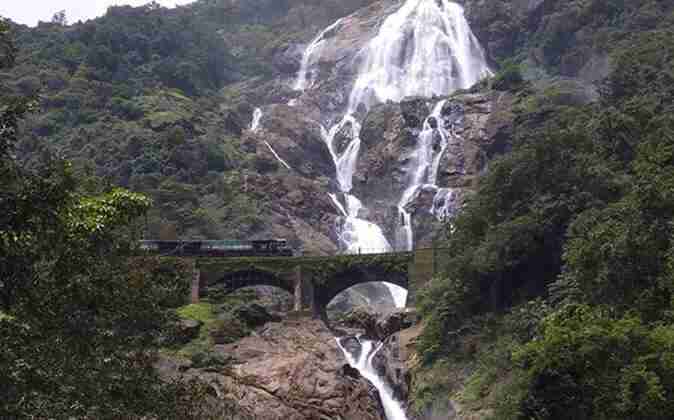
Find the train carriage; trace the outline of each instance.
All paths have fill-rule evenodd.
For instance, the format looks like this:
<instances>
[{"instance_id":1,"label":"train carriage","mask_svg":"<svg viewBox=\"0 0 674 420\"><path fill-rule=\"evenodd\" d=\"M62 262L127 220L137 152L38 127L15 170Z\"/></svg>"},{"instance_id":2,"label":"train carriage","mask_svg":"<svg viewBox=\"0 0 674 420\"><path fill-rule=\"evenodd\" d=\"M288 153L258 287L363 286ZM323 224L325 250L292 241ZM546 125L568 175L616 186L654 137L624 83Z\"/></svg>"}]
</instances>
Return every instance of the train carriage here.
<instances>
[{"instance_id":1,"label":"train carriage","mask_svg":"<svg viewBox=\"0 0 674 420\"><path fill-rule=\"evenodd\" d=\"M266 240L254 240L250 241L230 240L176 240L172 241L154 240L144 240L140 241L140 250L146 253L163 255L188 256L238 257L245 256L292 256L293 252L285 239L270 239Z\"/></svg>"}]
</instances>

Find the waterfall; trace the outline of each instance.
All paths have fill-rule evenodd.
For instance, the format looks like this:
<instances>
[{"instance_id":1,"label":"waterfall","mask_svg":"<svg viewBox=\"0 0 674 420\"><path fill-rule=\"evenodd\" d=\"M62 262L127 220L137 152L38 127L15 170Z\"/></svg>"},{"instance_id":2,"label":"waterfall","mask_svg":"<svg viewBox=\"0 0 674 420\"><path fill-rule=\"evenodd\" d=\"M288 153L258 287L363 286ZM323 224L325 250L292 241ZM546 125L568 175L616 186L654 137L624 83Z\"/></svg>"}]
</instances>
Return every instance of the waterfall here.
<instances>
[{"instance_id":1,"label":"waterfall","mask_svg":"<svg viewBox=\"0 0 674 420\"><path fill-rule=\"evenodd\" d=\"M361 145L360 135L361 123L356 116L356 111L384 101L399 101L408 96L445 96L460 88L468 88L491 73L487 65L484 51L470 29L461 6L448 0L406 0L397 11L385 18L376 36L367 43L360 53L363 59L350 93L347 108L342 118L328 129L322 126L322 136L334 162L339 192L330 196L343 217L338 226L338 236L346 252L382 252L392 250L390 244L377 225L360 218L362 206L352 206L341 204L339 194L344 204L359 200L351 194L354 174ZM435 186L439 163L447 145L447 133L443 128L435 129L430 127L431 116L439 127L442 102L436 105L433 112L425 122L415 157L416 167L408 168L412 173L407 187L398 203L398 208L407 249L412 249L414 244L411 216L405 207L415 199L422 185ZM327 35L339 29L340 19L319 33L312 41L303 54L301 67L293 88L302 91L312 86L318 76L316 67ZM334 142L336 135L345 132L349 142L341 153L337 151ZM436 154L432 151L435 136L440 136L440 149Z\"/></svg>"},{"instance_id":2,"label":"waterfall","mask_svg":"<svg viewBox=\"0 0 674 420\"><path fill-rule=\"evenodd\" d=\"M260 122L263 115L262 109L258 107L254 109L252 120L250 127L250 129L253 133L259 129Z\"/></svg>"},{"instance_id":3,"label":"waterfall","mask_svg":"<svg viewBox=\"0 0 674 420\"><path fill-rule=\"evenodd\" d=\"M405 413L399 401L394 399L392 390L380 377L372 365L372 360L381 349L384 343L378 343L376 347L374 342L369 340L362 340L358 336L358 340L361 346L361 351L357 359L342 346L339 338L335 338L338 346L342 351L346 359L350 366L358 370L360 374L368 380L378 391L387 420L407 420Z\"/></svg>"},{"instance_id":4,"label":"waterfall","mask_svg":"<svg viewBox=\"0 0 674 420\"><path fill-rule=\"evenodd\" d=\"M261 119L263 115L261 108L255 108L253 115L251 124L249 129L253 132L256 132L259 128ZM281 158L273 148L268 141L265 140L264 143L268 148L273 155L282 165L288 169L291 169L287 162Z\"/></svg>"},{"instance_id":5,"label":"waterfall","mask_svg":"<svg viewBox=\"0 0 674 420\"><path fill-rule=\"evenodd\" d=\"M410 173L408 185L402 195L397 207L402 221L401 226L407 251L413 249L413 233L411 215L405 207L415 200L422 188L436 189L436 197L441 191L436 184L440 161L449 143L448 139L451 134L445 128L442 121L441 112L447 100L441 100L434 107L431 113L424 121L422 131L418 136L416 148L411 157ZM430 211L437 217L449 213L448 209L438 209L438 215L434 214L436 198ZM443 204L448 205L451 201L445 200Z\"/></svg>"},{"instance_id":6,"label":"waterfall","mask_svg":"<svg viewBox=\"0 0 674 420\"><path fill-rule=\"evenodd\" d=\"M335 168L338 191L329 193L332 201L341 216L337 220L337 234L342 248L347 253L391 251L391 246L379 226L367 220L367 210L353 192L353 179L361 146L360 135L363 111L378 103L390 101L398 102L409 96L433 97L449 95L458 89L467 89L491 73L487 65L484 51L470 29L461 6L448 0L406 0L396 11L384 19L377 33L358 54L360 63L343 116L327 128L321 125L322 138L331 155ZM439 101L425 120L407 169L407 185L397 204L406 249L411 250L414 246L412 219L408 206L413 203L422 189L432 189L436 192L430 212L440 219L452 216L457 196L452 189L437 187L437 176L441 160L453 135L444 126L441 115L445 101ZM372 366L372 359L382 347L366 340L361 341L362 350L357 360L336 339L348 362L378 389L388 420L407 420L401 404L393 398L392 392ZM311 42L304 52L299 73L293 86L294 90L303 91L313 87L319 75L318 63L328 34L340 30L341 18L319 33ZM397 306L404 306L406 292L389 285ZM347 139L347 145L339 150L334 140L338 134ZM294 98L289 105L298 103Z\"/></svg>"},{"instance_id":7,"label":"waterfall","mask_svg":"<svg viewBox=\"0 0 674 420\"><path fill-rule=\"evenodd\" d=\"M303 54L300 67L295 84L293 88L301 91L313 85L317 76L316 72L312 67L320 56L320 53L325 42L324 37L333 30L341 23L342 19L339 19L319 33L310 43ZM308 75L311 80L306 80Z\"/></svg>"},{"instance_id":8,"label":"waterfall","mask_svg":"<svg viewBox=\"0 0 674 420\"><path fill-rule=\"evenodd\" d=\"M470 29L461 6L448 0L407 0L400 9L384 21L377 36L365 47L365 58L349 100L351 112L361 103L369 108L373 103L391 101L397 102L407 96L420 96L427 97L447 95L458 89L469 88L482 78L492 74L487 65L484 51Z\"/></svg>"},{"instance_id":9,"label":"waterfall","mask_svg":"<svg viewBox=\"0 0 674 420\"><path fill-rule=\"evenodd\" d=\"M450 188L439 188L434 198L431 212L438 220L443 221L451 219L454 215L456 207L456 191Z\"/></svg>"},{"instance_id":10,"label":"waterfall","mask_svg":"<svg viewBox=\"0 0 674 420\"><path fill-rule=\"evenodd\" d=\"M282 159L276 152L268 142L268 141L265 140L264 142L265 144L276 159L284 166L288 169L292 169L291 168L287 163L287 162Z\"/></svg>"},{"instance_id":11,"label":"waterfall","mask_svg":"<svg viewBox=\"0 0 674 420\"><path fill-rule=\"evenodd\" d=\"M336 194L329 193L329 195L341 215L337 220L338 226L338 236L340 243L344 248L346 253L355 254L378 253L391 251L391 248L380 227L373 223L364 220L357 217L362 206L361 202L354 196L347 194L343 195L348 203L346 207L340 202Z\"/></svg>"}]
</instances>

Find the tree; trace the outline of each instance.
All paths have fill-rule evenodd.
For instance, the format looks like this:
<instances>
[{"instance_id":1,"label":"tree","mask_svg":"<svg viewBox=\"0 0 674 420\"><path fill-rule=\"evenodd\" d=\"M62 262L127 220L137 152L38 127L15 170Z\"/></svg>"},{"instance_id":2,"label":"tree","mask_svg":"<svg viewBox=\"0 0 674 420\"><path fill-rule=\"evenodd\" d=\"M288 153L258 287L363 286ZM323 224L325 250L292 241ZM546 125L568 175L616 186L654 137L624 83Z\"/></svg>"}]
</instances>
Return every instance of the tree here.
<instances>
[{"instance_id":1,"label":"tree","mask_svg":"<svg viewBox=\"0 0 674 420\"><path fill-rule=\"evenodd\" d=\"M69 24L68 23L65 10L61 10L61 11L55 13L52 18L51 22L58 25L62 26L66 26Z\"/></svg>"},{"instance_id":2,"label":"tree","mask_svg":"<svg viewBox=\"0 0 674 420\"><path fill-rule=\"evenodd\" d=\"M13 65L16 55L16 48L13 41L12 37L10 35L10 30L9 23L5 19L0 16L0 69L5 69L10 67Z\"/></svg>"},{"instance_id":3,"label":"tree","mask_svg":"<svg viewBox=\"0 0 674 420\"><path fill-rule=\"evenodd\" d=\"M160 380L154 366L158 344L166 339L174 318L170 309L187 295L187 284L180 272L157 261L130 258L137 239L134 221L146 212L152 203L147 197L122 189L82 184L69 163L47 155L32 171L22 167L11 154L20 119L30 109L23 98L0 98L1 123L0 148L0 396L0 418L85 418L108 419L160 418L173 419L207 418L200 409L203 387L178 381L169 383ZM0 28L0 42L11 46L5 26Z\"/></svg>"}]
</instances>

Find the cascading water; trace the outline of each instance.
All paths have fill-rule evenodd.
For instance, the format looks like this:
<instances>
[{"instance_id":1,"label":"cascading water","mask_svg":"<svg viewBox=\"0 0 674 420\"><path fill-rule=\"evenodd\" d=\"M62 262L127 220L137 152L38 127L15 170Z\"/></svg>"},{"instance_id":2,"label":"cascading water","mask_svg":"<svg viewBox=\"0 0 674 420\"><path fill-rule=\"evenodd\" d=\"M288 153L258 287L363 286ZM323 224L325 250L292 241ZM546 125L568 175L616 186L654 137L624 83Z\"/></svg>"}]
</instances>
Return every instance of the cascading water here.
<instances>
[{"instance_id":1,"label":"cascading water","mask_svg":"<svg viewBox=\"0 0 674 420\"><path fill-rule=\"evenodd\" d=\"M339 26L342 20L341 18L319 33L311 42L305 51L302 58L299 72L294 87L295 90L304 90L315 82L317 75L313 68L313 66L320 55L320 52L325 42L324 37Z\"/></svg>"},{"instance_id":2,"label":"cascading water","mask_svg":"<svg viewBox=\"0 0 674 420\"><path fill-rule=\"evenodd\" d=\"M457 89L468 88L491 73L486 63L484 51L470 29L461 6L448 0L408 0L384 20L377 34L360 52L360 64L343 117L328 129L322 127L322 135L334 162L339 191L329 195L342 216L338 228L338 236L345 252L384 252L392 249L379 226L364 219L367 212L359 199L352 194L354 174L361 145L360 135L361 123L357 117L374 104L389 101L399 101L408 96L447 96ZM406 249L412 249L414 244L411 215L406 207L413 202L422 188L432 188L437 192L430 211L438 218L450 216L455 200L454 190L436 187L439 164L451 134L443 126L440 116L445 101L440 101L426 119L408 169L408 183L398 203ZM336 339L351 366L357 369L378 389L389 420L406 420L405 414L399 403L393 399L391 391L373 369L371 363L380 346L373 351L373 342L362 341L362 352L357 361ZM293 88L302 91L312 87L318 76L317 64L328 34L339 29L341 19L319 33L305 50L298 75ZM404 306L405 292L392 288L392 292L398 306ZM348 144L339 152L334 142L338 133L347 138Z\"/></svg>"},{"instance_id":3,"label":"cascading water","mask_svg":"<svg viewBox=\"0 0 674 420\"><path fill-rule=\"evenodd\" d=\"M436 191L436 198L441 190L436 186L440 161L449 143L448 139L452 134L445 129L442 121L441 112L447 100L442 100L436 104L431 113L424 121L422 131L419 135L415 151L411 154L410 174L408 184L398 204L398 209L402 219L401 228L407 250L411 250L413 246L413 233L411 215L406 207L415 200L421 189L432 189ZM443 208L438 210L438 214L435 213L435 205L436 199L434 199L434 205L430 210L437 218L443 210L445 215L449 210ZM444 206L454 202L445 200Z\"/></svg>"},{"instance_id":4,"label":"cascading water","mask_svg":"<svg viewBox=\"0 0 674 420\"><path fill-rule=\"evenodd\" d=\"M388 420L406 420L407 418L400 402L394 399L392 390L380 377L372 365L372 360L381 349L384 343L378 343L376 347L373 341L361 339L358 336L358 340L361 346L361 350L357 359L348 351L343 347L339 338L335 338L339 348L341 349L350 366L358 370L360 374L364 377L378 390L381 402Z\"/></svg>"},{"instance_id":5,"label":"cascading water","mask_svg":"<svg viewBox=\"0 0 674 420\"><path fill-rule=\"evenodd\" d=\"M491 74L486 62L484 51L470 29L461 6L448 0L407 0L399 9L384 20L377 34L361 51L362 63L351 91L345 115L328 130L323 128L322 135L335 164L339 193L330 195L345 219L340 223L338 235L346 252L386 252L392 248L377 225L359 218L363 207L358 199L351 194L353 178L360 148L360 123L356 116L358 110L368 109L374 104L387 101L399 101L407 96L422 96L427 97L448 95L457 89L470 87L482 78ZM412 174L408 187L403 194L398 205L405 234L405 248L410 250L413 246L411 215L405 208L416 196L421 184L434 186L439 162L447 142L445 129L430 130L430 116L425 123L424 130L419 139L417 166L408 168ZM342 18L318 34L306 49L294 88L303 91L311 86L318 75L313 68L318 61L327 34L338 29ZM336 134L345 132L349 141L341 153L337 152L334 142ZM443 138L439 153L429 153L436 132ZM442 104L438 104L431 115L438 122ZM347 204L355 201L359 202L356 207ZM346 205L341 204L339 194Z\"/></svg>"},{"instance_id":6,"label":"cascading water","mask_svg":"<svg viewBox=\"0 0 674 420\"><path fill-rule=\"evenodd\" d=\"M253 115L252 121L249 129L253 132L255 132L259 129L260 123L263 113L260 108L255 108ZM291 168L286 161L282 159L272 147L267 140L263 141L273 155L282 165L288 169L292 169Z\"/></svg>"},{"instance_id":7,"label":"cascading water","mask_svg":"<svg viewBox=\"0 0 674 420\"><path fill-rule=\"evenodd\" d=\"M450 188L439 188L434 198L431 212L439 221L446 221L451 219L454 215L456 207L457 195L455 190Z\"/></svg>"},{"instance_id":8,"label":"cascading water","mask_svg":"<svg viewBox=\"0 0 674 420\"><path fill-rule=\"evenodd\" d=\"M491 74L486 62L484 51L470 29L461 6L448 0L407 0L397 12L389 16L383 23L377 35L365 48L365 59L350 97L350 112L361 103L367 107L377 102L398 101L407 96L420 96L427 97L447 95L460 88L469 88L482 78Z\"/></svg>"},{"instance_id":9,"label":"cascading water","mask_svg":"<svg viewBox=\"0 0 674 420\"><path fill-rule=\"evenodd\" d=\"M263 111L259 108L255 108L253 114L252 121L250 126L250 130L254 132L258 130L259 128L261 119L263 115Z\"/></svg>"}]
</instances>

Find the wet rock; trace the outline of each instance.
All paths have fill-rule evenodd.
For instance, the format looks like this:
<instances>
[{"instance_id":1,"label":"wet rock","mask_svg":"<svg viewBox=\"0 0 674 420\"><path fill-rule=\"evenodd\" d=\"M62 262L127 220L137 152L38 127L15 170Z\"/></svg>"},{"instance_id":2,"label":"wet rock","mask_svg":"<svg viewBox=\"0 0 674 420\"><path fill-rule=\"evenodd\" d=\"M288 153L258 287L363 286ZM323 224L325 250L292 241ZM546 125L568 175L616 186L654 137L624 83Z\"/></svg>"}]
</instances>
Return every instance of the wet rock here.
<instances>
[{"instance_id":1,"label":"wet rock","mask_svg":"<svg viewBox=\"0 0 674 420\"><path fill-rule=\"evenodd\" d=\"M340 317L337 322L340 327L355 328L364 331L365 335L374 339L378 338L376 333L376 329L378 314L371 312L364 308L355 308Z\"/></svg>"},{"instance_id":2,"label":"wet rock","mask_svg":"<svg viewBox=\"0 0 674 420\"><path fill-rule=\"evenodd\" d=\"M388 337L404 329L411 327L416 322L416 314L412 312L404 310L398 310L387 315L377 320L375 327L376 334L381 339Z\"/></svg>"},{"instance_id":3,"label":"wet rock","mask_svg":"<svg viewBox=\"0 0 674 420\"><path fill-rule=\"evenodd\" d=\"M351 354L352 354L355 359L359 359L362 349L360 341L356 337L352 336L347 336L340 338L340 342L343 348Z\"/></svg>"},{"instance_id":4,"label":"wet rock","mask_svg":"<svg viewBox=\"0 0 674 420\"><path fill-rule=\"evenodd\" d=\"M347 364L342 367L342 374L345 376L351 377L352 378L357 379L361 377L360 372L356 369Z\"/></svg>"},{"instance_id":5,"label":"wet rock","mask_svg":"<svg viewBox=\"0 0 674 420\"><path fill-rule=\"evenodd\" d=\"M328 314L340 314L347 313L354 308L363 307L367 307L369 304L367 297L353 290L346 290L334 298L327 307Z\"/></svg>"},{"instance_id":6,"label":"wet rock","mask_svg":"<svg viewBox=\"0 0 674 420\"><path fill-rule=\"evenodd\" d=\"M342 155L350 143L353 139L353 128L351 124L345 124L336 134L333 140L333 144L338 155Z\"/></svg>"},{"instance_id":7,"label":"wet rock","mask_svg":"<svg viewBox=\"0 0 674 420\"><path fill-rule=\"evenodd\" d=\"M430 112L429 108L426 103L426 99L408 99L400 103L400 107L403 119L407 128L414 128L421 129L425 120Z\"/></svg>"},{"instance_id":8,"label":"wet rock","mask_svg":"<svg viewBox=\"0 0 674 420\"><path fill-rule=\"evenodd\" d=\"M264 116L262 122L263 132L247 134L258 141L258 155L275 162L279 165L279 169L284 169L264 142L268 142L274 150L292 169L307 177L332 176L334 171L334 167L330 153L321 135L321 127L317 122L308 118L291 107L284 105L275 105L263 108Z\"/></svg>"},{"instance_id":9,"label":"wet rock","mask_svg":"<svg viewBox=\"0 0 674 420\"><path fill-rule=\"evenodd\" d=\"M392 129L399 130L403 128L403 119L399 112L399 107L392 104L383 104L373 107L367 115L363 122L360 135L361 140L367 147L373 147L385 140L384 134Z\"/></svg>"}]
</instances>

